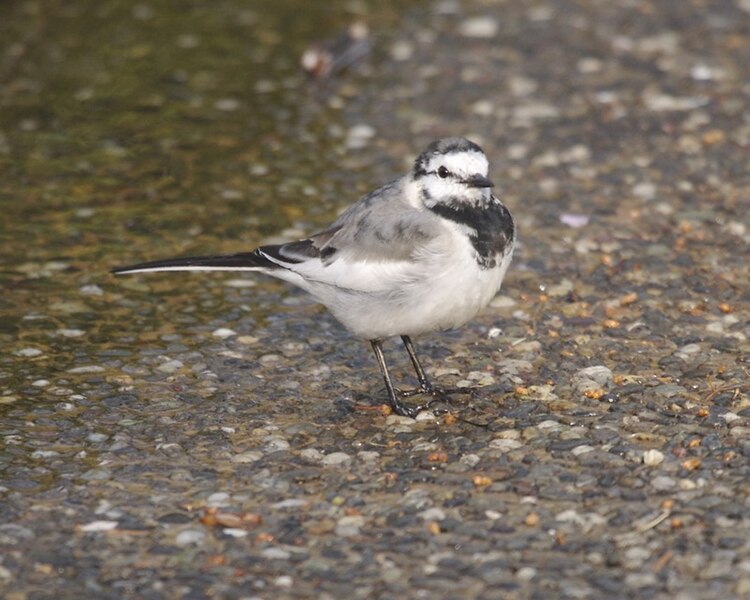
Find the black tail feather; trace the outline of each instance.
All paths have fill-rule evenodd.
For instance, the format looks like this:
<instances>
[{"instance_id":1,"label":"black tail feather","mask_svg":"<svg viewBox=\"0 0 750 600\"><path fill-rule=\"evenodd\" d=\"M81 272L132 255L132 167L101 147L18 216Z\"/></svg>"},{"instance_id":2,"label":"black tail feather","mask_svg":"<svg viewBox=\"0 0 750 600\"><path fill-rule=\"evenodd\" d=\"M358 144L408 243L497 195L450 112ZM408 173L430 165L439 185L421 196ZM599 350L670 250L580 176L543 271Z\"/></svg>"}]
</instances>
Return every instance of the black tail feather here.
<instances>
[{"instance_id":1,"label":"black tail feather","mask_svg":"<svg viewBox=\"0 0 750 600\"><path fill-rule=\"evenodd\" d=\"M261 269L279 269L280 265L268 259L260 249L250 252L219 256L204 256L177 258L153 261L111 269L113 274L122 274L141 271L178 270L238 270Z\"/></svg>"}]
</instances>

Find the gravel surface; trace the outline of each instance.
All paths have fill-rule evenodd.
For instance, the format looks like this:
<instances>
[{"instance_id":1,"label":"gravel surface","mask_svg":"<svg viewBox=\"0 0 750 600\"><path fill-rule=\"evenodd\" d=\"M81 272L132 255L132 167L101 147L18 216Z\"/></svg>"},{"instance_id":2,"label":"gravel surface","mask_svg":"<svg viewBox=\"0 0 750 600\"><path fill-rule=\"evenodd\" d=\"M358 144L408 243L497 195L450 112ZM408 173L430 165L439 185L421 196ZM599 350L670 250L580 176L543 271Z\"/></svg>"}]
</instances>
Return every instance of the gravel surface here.
<instances>
[{"instance_id":1,"label":"gravel surface","mask_svg":"<svg viewBox=\"0 0 750 600\"><path fill-rule=\"evenodd\" d=\"M15 4L0 49L0 205L4 210L0 311L0 595L11 600L55 598L223 599L332 598L613 598L726 599L750 597L750 232L750 3L746 1L450 1L333 6L337 15L316 12L320 30L292 19L299 4L249 11L232 3L172 18L158 5L137 4L114 28L115 4L104 3L90 32L57 34L87 12L86 2L58 9L59 25L33 1ZM353 338L305 294L264 278L170 276L112 279L106 269L117 264L198 251L234 251L316 229L362 193L401 173L426 142L447 135L464 135L479 142L491 158L491 175L518 222L521 244L500 296L469 326L415 340L430 374L440 384L475 389L415 420L387 414L382 383L367 344ZM310 41L342 29L354 12L371 26L373 50L362 64L320 83L305 80L295 62ZM413 384L406 356L394 340L385 349L397 380ZM71 65L92 69L84 82L65 69Z\"/></svg>"}]
</instances>

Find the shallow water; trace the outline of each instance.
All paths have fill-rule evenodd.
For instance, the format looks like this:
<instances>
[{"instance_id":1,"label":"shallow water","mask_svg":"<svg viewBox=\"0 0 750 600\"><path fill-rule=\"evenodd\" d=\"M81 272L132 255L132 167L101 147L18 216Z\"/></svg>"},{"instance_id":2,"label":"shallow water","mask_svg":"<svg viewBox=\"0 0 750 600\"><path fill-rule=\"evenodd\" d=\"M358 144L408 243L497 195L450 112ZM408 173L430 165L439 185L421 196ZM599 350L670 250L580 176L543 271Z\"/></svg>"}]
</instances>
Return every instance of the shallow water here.
<instances>
[{"instance_id":1,"label":"shallow water","mask_svg":"<svg viewBox=\"0 0 750 600\"><path fill-rule=\"evenodd\" d=\"M336 169L342 150L341 95L327 84L308 81L299 68L299 57L309 43L336 35L355 18L367 17L372 26L384 25L397 19L396 3L361 4L284 2L219 3L182 9L175 3L75 2L50 8L34 2L16 2L2 23L3 57L0 66L0 183L2 283L0 334L7 349L1 369L4 404L19 406L25 399L48 395L46 386L30 385L102 356L103 346L114 356L127 354L132 342L127 333L155 327L151 311L194 305L207 320L228 310L222 284L185 278L177 285L159 279L116 281L106 273L112 266L164 256L241 251L285 230L307 231L328 221L339 208L357 197L357 186L369 184L366 162L352 175ZM131 303L159 291L159 308L112 301L128 288ZM258 282L280 294L280 285Z\"/></svg>"}]
</instances>

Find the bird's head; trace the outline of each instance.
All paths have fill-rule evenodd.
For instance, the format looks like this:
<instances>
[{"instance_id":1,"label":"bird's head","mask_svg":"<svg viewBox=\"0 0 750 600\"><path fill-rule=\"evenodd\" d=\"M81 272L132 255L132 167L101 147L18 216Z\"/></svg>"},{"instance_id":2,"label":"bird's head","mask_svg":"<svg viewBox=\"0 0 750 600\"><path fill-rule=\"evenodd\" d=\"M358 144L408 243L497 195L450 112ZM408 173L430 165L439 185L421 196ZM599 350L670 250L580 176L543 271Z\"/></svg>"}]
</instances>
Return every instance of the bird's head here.
<instances>
[{"instance_id":1,"label":"bird's head","mask_svg":"<svg viewBox=\"0 0 750 600\"><path fill-rule=\"evenodd\" d=\"M416 159L412 172L413 180L419 191L421 201L425 207L430 208L438 204L460 205L465 204L477 204L488 201L493 183L488 178L488 161L482 149L476 144L464 138L445 138L432 143Z\"/></svg>"}]
</instances>

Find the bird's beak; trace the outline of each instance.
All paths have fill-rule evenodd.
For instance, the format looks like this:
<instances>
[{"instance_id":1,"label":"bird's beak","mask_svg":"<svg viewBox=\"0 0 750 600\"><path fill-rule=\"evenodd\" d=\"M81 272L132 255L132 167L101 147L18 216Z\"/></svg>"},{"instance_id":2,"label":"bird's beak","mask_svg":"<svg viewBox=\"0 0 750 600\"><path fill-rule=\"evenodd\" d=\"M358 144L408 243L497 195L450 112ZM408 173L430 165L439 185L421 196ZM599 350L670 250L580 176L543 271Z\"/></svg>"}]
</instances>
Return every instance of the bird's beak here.
<instances>
[{"instance_id":1,"label":"bird's beak","mask_svg":"<svg viewBox=\"0 0 750 600\"><path fill-rule=\"evenodd\" d=\"M473 175L463 182L472 187L481 188L487 188L494 187L494 183L486 177L481 175Z\"/></svg>"}]
</instances>

